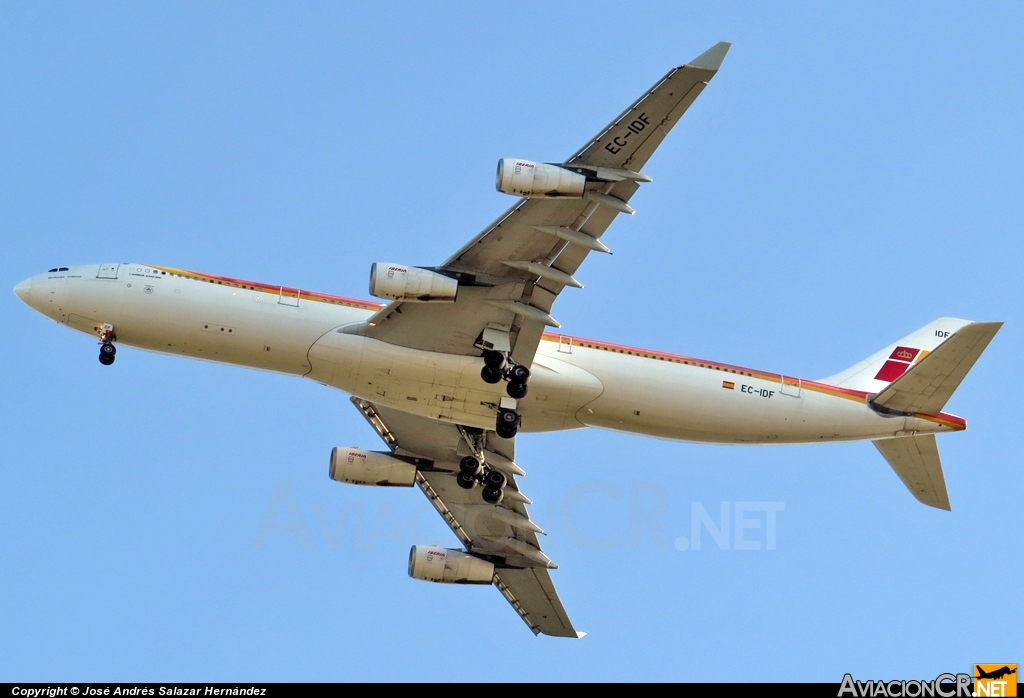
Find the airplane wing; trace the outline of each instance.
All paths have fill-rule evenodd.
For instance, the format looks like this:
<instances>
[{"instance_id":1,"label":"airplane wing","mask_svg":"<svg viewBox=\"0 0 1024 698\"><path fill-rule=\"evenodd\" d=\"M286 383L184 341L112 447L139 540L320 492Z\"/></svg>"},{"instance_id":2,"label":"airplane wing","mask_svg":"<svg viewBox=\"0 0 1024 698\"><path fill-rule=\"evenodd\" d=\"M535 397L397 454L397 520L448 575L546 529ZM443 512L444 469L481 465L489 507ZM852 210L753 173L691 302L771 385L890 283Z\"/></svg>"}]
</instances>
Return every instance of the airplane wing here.
<instances>
[{"instance_id":1,"label":"airplane wing","mask_svg":"<svg viewBox=\"0 0 1024 698\"><path fill-rule=\"evenodd\" d=\"M521 494L516 476L525 474L514 462L514 439L497 438L494 432L473 430L392 409L353 397L353 403L396 455L425 459L433 463L417 471L416 483L468 551L495 563L493 583L534 633L565 637L581 637L568 618L551 581L547 569L557 567L541 550L537 535L542 529L529 519L526 506L531 501ZM479 491L462 489L456 482L460 459L475 452L469 447L471 438L487 453L488 464L502 470L508 479L504 497L499 505L488 504L481 499Z\"/></svg>"},{"instance_id":2,"label":"airplane wing","mask_svg":"<svg viewBox=\"0 0 1024 698\"><path fill-rule=\"evenodd\" d=\"M373 315L360 330L366 336L396 345L434 352L479 356L488 329L501 338L502 346L517 365L531 366L545 326L560 326L550 314L555 299L566 286L582 287L573 275L591 251L609 252L599 239L619 213L634 213L628 203L642 182L651 180L639 171L717 71L731 45L721 42L687 64L674 68L561 166L587 176L586 190L581 198L523 198L434 271L459 279L457 299L452 303L392 302ZM556 593L547 570L556 567L539 547L539 528L530 519L516 477L524 474L514 462L514 439L497 438L496 433L432 420L353 398L353 402L396 455L417 457L432 462L417 471L416 482L468 551L495 563L494 583L534 633L579 638ZM484 503L479 492L460 488L456 480L461 458L483 450L488 467L501 469L508 479L500 505Z\"/></svg>"},{"instance_id":3,"label":"airplane wing","mask_svg":"<svg viewBox=\"0 0 1024 698\"><path fill-rule=\"evenodd\" d=\"M545 326L560 326L550 314L555 299L565 286L582 286L572 277L591 251L609 251L599 240L619 212L633 213L628 203L642 181L651 181L639 171L717 71L731 45L722 41L689 63L673 69L563 164L583 174L594 174L602 183L589 187L584 199L523 198L439 267L434 269L459 278L460 286L456 303L392 302L369 320L366 335L396 345L446 353L478 355L475 343L488 325L508 332L513 361L530 367Z\"/></svg>"}]
</instances>

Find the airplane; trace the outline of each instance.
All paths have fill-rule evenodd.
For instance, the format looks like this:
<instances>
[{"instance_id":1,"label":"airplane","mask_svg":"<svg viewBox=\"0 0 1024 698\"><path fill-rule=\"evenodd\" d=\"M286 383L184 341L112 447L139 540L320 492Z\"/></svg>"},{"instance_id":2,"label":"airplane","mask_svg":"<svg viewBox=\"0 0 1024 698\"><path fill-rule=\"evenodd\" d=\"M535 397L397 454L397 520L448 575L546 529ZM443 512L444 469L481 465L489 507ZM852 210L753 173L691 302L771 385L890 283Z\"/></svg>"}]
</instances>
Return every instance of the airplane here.
<instances>
[{"instance_id":1,"label":"airplane","mask_svg":"<svg viewBox=\"0 0 1024 698\"><path fill-rule=\"evenodd\" d=\"M990 679L997 680L1009 675L1016 673L1016 668L1011 669L1010 667L1005 665L998 669L988 672L976 667L977 674L974 678L978 679Z\"/></svg>"},{"instance_id":2,"label":"airplane","mask_svg":"<svg viewBox=\"0 0 1024 698\"><path fill-rule=\"evenodd\" d=\"M101 364L113 365L119 345L304 377L344 392L388 447L383 451L334 447L329 460L329 476L338 482L375 486L418 486L454 533L462 547L412 546L408 573L415 579L445 583L494 584L534 634L581 638L560 601L548 571L558 567L543 551L520 484L525 472L515 460L516 434L593 427L682 441L727 444L812 443L871 440L916 499L931 507L950 509L935 434L965 430L966 420L941 410L1003 323L941 318L832 377L811 380L724 363L561 334L551 308L562 290L583 288L574 275L590 253L609 253L602 236L619 213L632 214L631 197L650 179L641 169L718 71L731 45L722 41L688 63L673 68L563 164L501 158L495 186L518 201L441 265L427 268L380 261L370 268L369 293L386 304L150 264L114 263L56 267L16 285L15 294L42 315L98 339Z\"/></svg>"}]
</instances>

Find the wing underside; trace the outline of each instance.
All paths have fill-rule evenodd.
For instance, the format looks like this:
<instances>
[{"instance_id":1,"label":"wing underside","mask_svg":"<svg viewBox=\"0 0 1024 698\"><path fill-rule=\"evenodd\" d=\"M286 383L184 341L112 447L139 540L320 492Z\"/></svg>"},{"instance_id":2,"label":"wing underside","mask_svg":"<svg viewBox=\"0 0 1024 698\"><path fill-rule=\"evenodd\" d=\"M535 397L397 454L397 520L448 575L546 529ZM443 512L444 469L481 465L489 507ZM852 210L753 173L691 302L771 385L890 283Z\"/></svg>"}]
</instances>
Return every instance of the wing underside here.
<instances>
[{"instance_id":1,"label":"wing underside","mask_svg":"<svg viewBox=\"0 0 1024 698\"><path fill-rule=\"evenodd\" d=\"M416 483L468 551L495 563L494 584L534 633L565 637L579 637L559 600L547 569L556 567L541 550L537 535L541 530L529 517L526 506L530 501L520 492L516 475L523 473L514 462L514 439L500 439L492 432L470 433L455 425L402 412L352 397L354 404L395 454L429 460L432 465L417 472ZM489 464L502 470L508 479L503 500L498 506L482 501L479 489L465 490L457 485L456 476L461 458L472 453L469 439L480 439Z\"/></svg>"}]
</instances>

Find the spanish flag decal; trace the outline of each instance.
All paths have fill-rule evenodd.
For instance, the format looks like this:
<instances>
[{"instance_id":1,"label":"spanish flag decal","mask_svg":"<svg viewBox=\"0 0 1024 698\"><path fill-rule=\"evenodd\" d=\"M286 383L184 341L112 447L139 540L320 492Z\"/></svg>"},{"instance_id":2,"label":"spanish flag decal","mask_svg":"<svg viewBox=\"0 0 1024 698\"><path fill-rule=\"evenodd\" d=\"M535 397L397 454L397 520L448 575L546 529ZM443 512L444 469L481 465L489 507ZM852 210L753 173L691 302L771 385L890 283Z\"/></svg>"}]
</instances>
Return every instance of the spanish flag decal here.
<instances>
[{"instance_id":1,"label":"spanish flag decal","mask_svg":"<svg viewBox=\"0 0 1024 698\"><path fill-rule=\"evenodd\" d=\"M731 381L723 381L722 386L722 387L726 389L733 390L735 386L735 383Z\"/></svg>"}]
</instances>

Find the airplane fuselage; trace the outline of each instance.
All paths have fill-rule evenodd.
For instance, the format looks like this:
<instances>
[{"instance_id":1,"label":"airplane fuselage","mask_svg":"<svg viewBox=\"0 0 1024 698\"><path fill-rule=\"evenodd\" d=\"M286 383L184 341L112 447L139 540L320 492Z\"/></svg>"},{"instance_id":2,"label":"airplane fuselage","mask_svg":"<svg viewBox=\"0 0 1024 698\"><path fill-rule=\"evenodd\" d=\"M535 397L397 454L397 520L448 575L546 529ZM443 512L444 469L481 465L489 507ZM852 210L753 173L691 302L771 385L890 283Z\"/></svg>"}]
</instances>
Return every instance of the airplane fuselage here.
<instances>
[{"instance_id":1,"label":"airplane fuselage","mask_svg":"<svg viewBox=\"0 0 1024 698\"><path fill-rule=\"evenodd\" d=\"M301 376L375 403L435 419L486 429L493 428L496 407L504 394L504 384L490 385L481 379L482 358L416 350L365 337L360 330L380 305L346 298L168 268L136 264L76 265L33 277L15 290L35 310L72 328L95 336L104 323L112 325L119 345ZM523 433L596 427L677 440L717 443L798 443L870 439L965 429L965 421L949 414L885 417L869 407L864 392L731 365L561 335L545 335L534 360L528 395L518 401Z\"/></svg>"}]
</instances>

